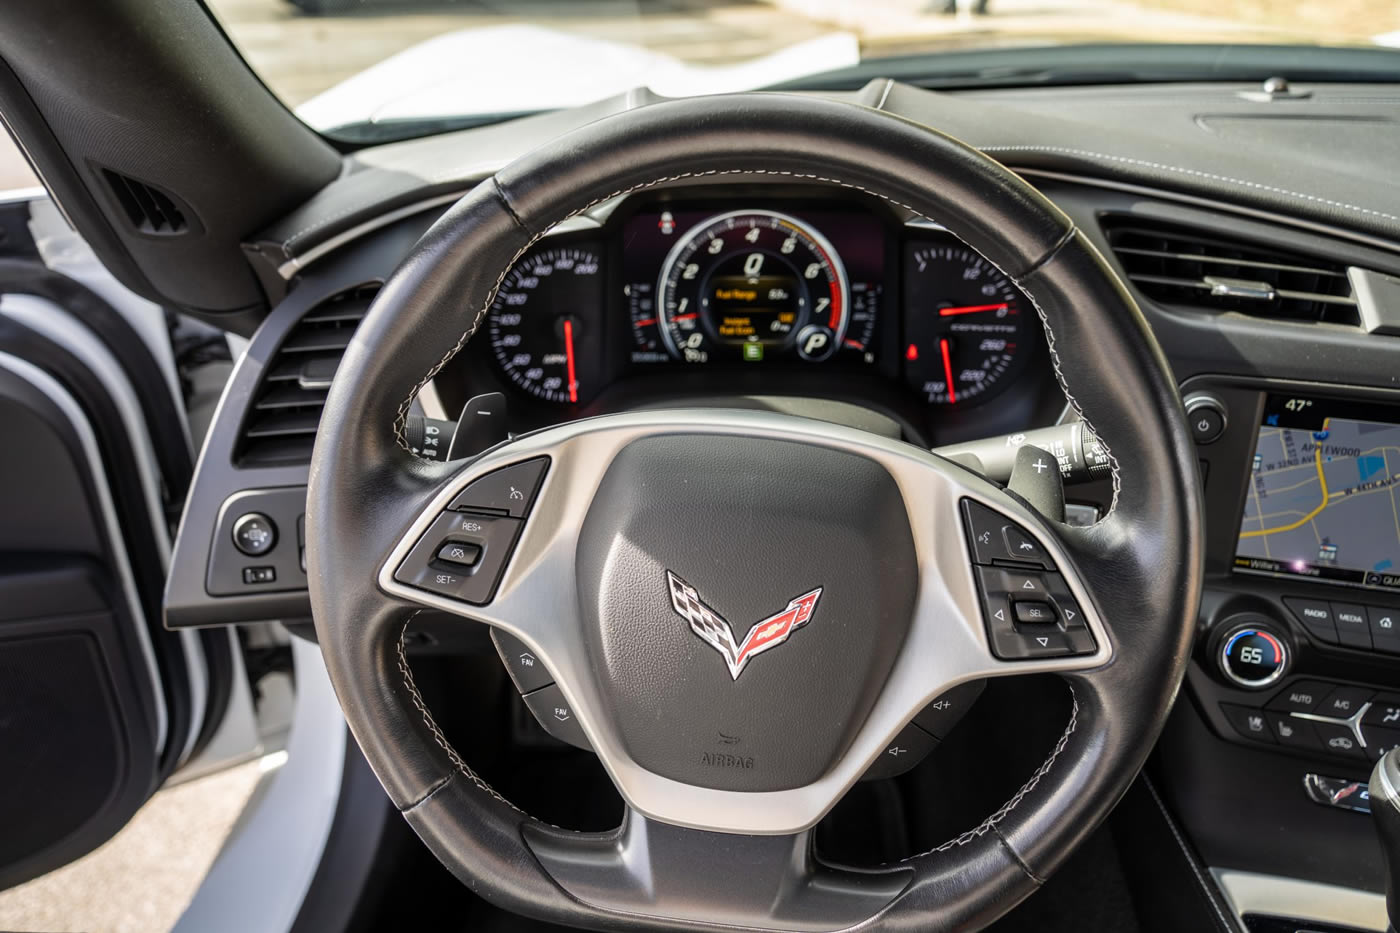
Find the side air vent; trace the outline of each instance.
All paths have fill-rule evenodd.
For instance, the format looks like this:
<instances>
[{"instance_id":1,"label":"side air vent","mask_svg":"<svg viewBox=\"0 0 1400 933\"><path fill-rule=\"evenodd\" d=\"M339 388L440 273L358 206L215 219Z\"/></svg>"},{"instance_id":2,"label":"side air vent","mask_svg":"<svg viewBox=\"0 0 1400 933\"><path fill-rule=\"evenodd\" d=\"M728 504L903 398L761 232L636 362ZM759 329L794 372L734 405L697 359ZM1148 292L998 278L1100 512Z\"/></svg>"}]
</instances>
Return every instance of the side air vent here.
<instances>
[{"instance_id":1,"label":"side air vent","mask_svg":"<svg viewBox=\"0 0 1400 933\"><path fill-rule=\"evenodd\" d=\"M1356 325L1361 321L1345 264L1284 251L1215 233L1123 217L1108 217L1102 222L1111 247L1128 276L1142 294L1158 302L1286 320Z\"/></svg>"},{"instance_id":2,"label":"side air vent","mask_svg":"<svg viewBox=\"0 0 1400 933\"><path fill-rule=\"evenodd\" d=\"M171 236L185 233L189 228L186 209L179 205L173 197L152 186L108 169L103 169L102 173L130 223L140 233L155 236Z\"/></svg>"},{"instance_id":3,"label":"side air vent","mask_svg":"<svg viewBox=\"0 0 1400 933\"><path fill-rule=\"evenodd\" d=\"M239 465L245 467L309 462L315 436L332 378L360 320L364 317L381 284L372 283L344 291L311 309L288 333L265 370L244 424L236 455Z\"/></svg>"}]
</instances>

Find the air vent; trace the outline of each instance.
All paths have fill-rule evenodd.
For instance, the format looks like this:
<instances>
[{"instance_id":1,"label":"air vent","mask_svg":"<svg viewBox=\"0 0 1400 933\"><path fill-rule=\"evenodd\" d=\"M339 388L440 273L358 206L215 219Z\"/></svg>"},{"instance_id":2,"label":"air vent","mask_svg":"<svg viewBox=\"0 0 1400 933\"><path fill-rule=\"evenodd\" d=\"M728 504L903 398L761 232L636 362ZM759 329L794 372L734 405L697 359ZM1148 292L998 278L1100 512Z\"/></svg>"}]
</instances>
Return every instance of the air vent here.
<instances>
[{"instance_id":1,"label":"air vent","mask_svg":"<svg viewBox=\"0 0 1400 933\"><path fill-rule=\"evenodd\" d=\"M1159 302L1285 320L1358 325L1357 303L1344 264L1284 251L1214 233L1120 217L1108 217L1102 222L1111 247L1131 280L1142 294Z\"/></svg>"},{"instance_id":2,"label":"air vent","mask_svg":"<svg viewBox=\"0 0 1400 933\"><path fill-rule=\"evenodd\" d=\"M342 292L311 309L290 331L265 370L252 406L247 414L236 456L240 467L309 463L315 436L332 378L359 323L381 285L373 282Z\"/></svg>"},{"instance_id":3,"label":"air vent","mask_svg":"<svg viewBox=\"0 0 1400 933\"><path fill-rule=\"evenodd\" d=\"M171 236L185 233L189 228L186 210L172 196L152 186L108 169L102 169L103 174L115 197L131 224L139 233L155 236Z\"/></svg>"}]
</instances>

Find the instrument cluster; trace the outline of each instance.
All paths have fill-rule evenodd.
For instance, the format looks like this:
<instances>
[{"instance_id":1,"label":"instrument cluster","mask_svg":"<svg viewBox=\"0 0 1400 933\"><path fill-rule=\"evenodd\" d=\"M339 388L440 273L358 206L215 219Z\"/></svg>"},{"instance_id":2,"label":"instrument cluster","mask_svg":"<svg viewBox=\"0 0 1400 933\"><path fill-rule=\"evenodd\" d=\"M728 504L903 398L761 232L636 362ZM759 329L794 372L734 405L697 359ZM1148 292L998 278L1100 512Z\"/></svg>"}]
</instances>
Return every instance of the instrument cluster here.
<instances>
[{"instance_id":1,"label":"instrument cluster","mask_svg":"<svg viewBox=\"0 0 1400 933\"><path fill-rule=\"evenodd\" d=\"M1044 343L1033 307L1016 285L985 259L937 226L908 224L881 204L813 197L736 196L664 196L624 204L594 227L549 235L510 268L487 314L485 330L499 374L525 396L545 405L586 406L604 390L631 377L679 372L712 374L719 392L736 372L859 374L876 377L916 404L944 410L979 406L1006 390Z\"/></svg>"}]
</instances>

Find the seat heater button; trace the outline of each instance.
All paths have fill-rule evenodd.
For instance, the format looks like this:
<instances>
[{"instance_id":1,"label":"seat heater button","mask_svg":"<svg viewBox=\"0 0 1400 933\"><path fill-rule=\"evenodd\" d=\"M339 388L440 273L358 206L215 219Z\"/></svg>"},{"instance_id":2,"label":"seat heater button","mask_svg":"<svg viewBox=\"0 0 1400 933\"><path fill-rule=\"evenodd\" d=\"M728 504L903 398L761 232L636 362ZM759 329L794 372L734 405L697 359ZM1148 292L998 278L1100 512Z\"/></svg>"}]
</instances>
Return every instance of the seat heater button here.
<instances>
[{"instance_id":1,"label":"seat heater button","mask_svg":"<svg viewBox=\"0 0 1400 933\"><path fill-rule=\"evenodd\" d=\"M544 729L557 739L580 748L591 750L591 745L577 717L557 684L551 684L524 696L525 703Z\"/></svg>"},{"instance_id":2,"label":"seat heater button","mask_svg":"<svg viewBox=\"0 0 1400 933\"><path fill-rule=\"evenodd\" d=\"M1013 604L1016 623L1043 624L1055 624L1057 620L1056 614L1053 608L1049 603L1032 601L1018 601Z\"/></svg>"},{"instance_id":3,"label":"seat heater button","mask_svg":"<svg viewBox=\"0 0 1400 933\"><path fill-rule=\"evenodd\" d=\"M1264 711L1252 708L1222 703L1221 709L1234 729L1243 737L1262 742L1275 743L1275 739Z\"/></svg>"},{"instance_id":4,"label":"seat heater button","mask_svg":"<svg viewBox=\"0 0 1400 933\"><path fill-rule=\"evenodd\" d=\"M869 780L892 777L909 771L929 754L939 743L938 739L921 729L912 722L902 729L891 743L884 748L862 777L863 780Z\"/></svg>"},{"instance_id":5,"label":"seat heater button","mask_svg":"<svg viewBox=\"0 0 1400 933\"><path fill-rule=\"evenodd\" d=\"M1314 752L1320 751L1323 747L1314 725L1307 720L1279 712L1267 712L1266 717L1276 739L1281 745Z\"/></svg>"},{"instance_id":6,"label":"seat heater button","mask_svg":"<svg viewBox=\"0 0 1400 933\"><path fill-rule=\"evenodd\" d=\"M500 512L515 518L522 518L528 513L549 462L548 458L537 458L496 470L475 480L454 499L448 509L455 510L482 510Z\"/></svg>"},{"instance_id":7,"label":"seat heater button","mask_svg":"<svg viewBox=\"0 0 1400 933\"><path fill-rule=\"evenodd\" d=\"M481 555L481 546L464 542L448 542L441 547L435 556L438 561L463 567L471 567L477 562Z\"/></svg>"},{"instance_id":8,"label":"seat heater button","mask_svg":"<svg viewBox=\"0 0 1400 933\"><path fill-rule=\"evenodd\" d=\"M500 629L493 628L490 634L500 656L518 691L522 694L530 693L553 683L553 677L540 659L524 643L514 636Z\"/></svg>"}]
</instances>

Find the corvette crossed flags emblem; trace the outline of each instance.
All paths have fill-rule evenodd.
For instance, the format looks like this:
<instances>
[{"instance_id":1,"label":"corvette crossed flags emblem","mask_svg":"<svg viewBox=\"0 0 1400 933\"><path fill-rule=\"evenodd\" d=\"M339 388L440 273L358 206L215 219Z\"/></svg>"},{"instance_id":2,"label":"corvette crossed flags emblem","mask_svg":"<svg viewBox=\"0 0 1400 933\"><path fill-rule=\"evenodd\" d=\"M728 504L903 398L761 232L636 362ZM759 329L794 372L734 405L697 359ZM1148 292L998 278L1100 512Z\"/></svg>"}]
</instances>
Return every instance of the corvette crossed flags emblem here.
<instances>
[{"instance_id":1,"label":"corvette crossed flags emblem","mask_svg":"<svg viewBox=\"0 0 1400 933\"><path fill-rule=\"evenodd\" d=\"M783 610L754 624L741 642L736 643L730 624L700 599L696 589L667 569L666 575L673 607L678 614L689 622L691 630L723 657L734 680L738 678L751 658L784 642L792 632L810 620L822 591L820 587L791 600Z\"/></svg>"}]
</instances>

